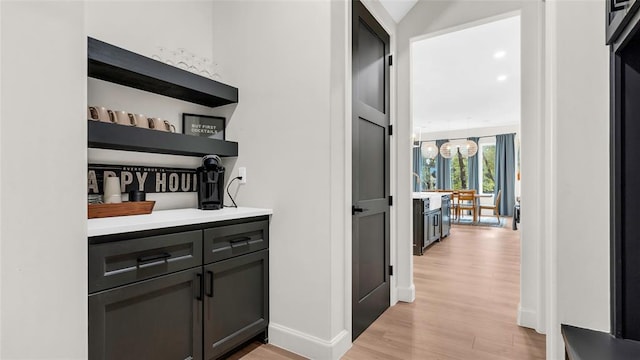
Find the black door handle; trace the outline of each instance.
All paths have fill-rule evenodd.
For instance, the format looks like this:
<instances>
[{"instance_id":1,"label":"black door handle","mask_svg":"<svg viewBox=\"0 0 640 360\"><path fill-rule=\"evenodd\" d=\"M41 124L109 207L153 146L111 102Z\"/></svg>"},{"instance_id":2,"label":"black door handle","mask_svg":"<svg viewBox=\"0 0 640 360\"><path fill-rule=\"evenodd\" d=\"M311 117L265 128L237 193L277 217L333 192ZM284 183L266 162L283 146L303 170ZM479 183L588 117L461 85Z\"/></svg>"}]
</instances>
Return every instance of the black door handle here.
<instances>
[{"instance_id":1,"label":"black door handle","mask_svg":"<svg viewBox=\"0 0 640 360\"><path fill-rule=\"evenodd\" d=\"M209 297L213 297L214 293L213 287L214 273L211 271L207 271L207 275L209 276L209 289L206 293L207 296Z\"/></svg>"},{"instance_id":2,"label":"black door handle","mask_svg":"<svg viewBox=\"0 0 640 360\"><path fill-rule=\"evenodd\" d=\"M196 274L197 280L197 284L196 284L198 287L196 298L198 301L202 301L203 299L203 293L204 287L202 274L198 273Z\"/></svg>"},{"instance_id":3,"label":"black door handle","mask_svg":"<svg viewBox=\"0 0 640 360\"><path fill-rule=\"evenodd\" d=\"M355 215L357 213L361 213L368 210L368 209L361 208L356 206L352 206L352 215Z\"/></svg>"}]
</instances>

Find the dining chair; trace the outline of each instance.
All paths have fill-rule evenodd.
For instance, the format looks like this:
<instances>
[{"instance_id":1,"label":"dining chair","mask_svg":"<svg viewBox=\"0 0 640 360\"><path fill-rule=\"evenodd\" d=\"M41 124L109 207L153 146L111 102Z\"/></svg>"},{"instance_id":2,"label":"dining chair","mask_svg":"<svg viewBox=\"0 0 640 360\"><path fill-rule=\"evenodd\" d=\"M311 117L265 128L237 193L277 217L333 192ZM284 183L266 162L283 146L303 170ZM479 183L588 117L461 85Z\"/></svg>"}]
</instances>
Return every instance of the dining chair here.
<instances>
[{"instance_id":1,"label":"dining chair","mask_svg":"<svg viewBox=\"0 0 640 360\"><path fill-rule=\"evenodd\" d=\"M492 210L494 215L497 217L498 223L499 225L500 221L499 205L501 199L502 189L500 189L497 194L495 200L494 205L480 205L479 208L479 217L483 216L482 215L482 211L483 209Z\"/></svg>"},{"instance_id":2,"label":"dining chair","mask_svg":"<svg viewBox=\"0 0 640 360\"><path fill-rule=\"evenodd\" d=\"M475 196L476 190L459 190L457 197L457 208L456 206L457 217L459 220L462 210L469 210L472 214L473 218L473 222L476 222L477 218L477 210L475 200Z\"/></svg>"}]
</instances>

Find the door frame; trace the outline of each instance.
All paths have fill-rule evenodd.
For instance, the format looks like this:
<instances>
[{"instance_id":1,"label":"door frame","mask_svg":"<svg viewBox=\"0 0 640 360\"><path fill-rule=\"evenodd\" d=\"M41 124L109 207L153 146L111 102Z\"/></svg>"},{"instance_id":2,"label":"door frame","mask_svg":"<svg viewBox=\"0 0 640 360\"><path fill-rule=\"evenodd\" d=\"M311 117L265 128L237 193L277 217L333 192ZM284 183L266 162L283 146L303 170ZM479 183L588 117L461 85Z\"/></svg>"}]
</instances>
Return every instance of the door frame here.
<instances>
[{"instance_id":1,"label":"door frame","mask_svg":"<svg viewBox=\"0 0 640 360\"><path fill-rule=\"evenodd\" d=\"M556 205L552 180L553 167L552 150L554 140L550 118L545 116L545 86L547 86L543 67L546 60L544 57L545 3L531 3L529 10L525 6L521 6L516 10L497 12L493 14L470 19L466 22L448 26L414 36L409 39L410 44L414 42L515 16L520 16L521 28L521 64L522 88L529 87L529 92L521 91L521 119L520 126L521 150L527 157L522 164L523 180L521 184L521 195L529 210L527 217L522 219L522 225L519 231L521 244L530 244L529 253L534 255L527 265L523 262L524 247L521 247L520 282L520 299L517 322L521 326L531 328L542 334L557 330L546 325L555 323L546 318L556 316L550 313L549 298L556 298L555 291L549 287L556 267L551 265L550 243L555 242L553 232L554 214ZM409 100L408 116L413 127L411 104L412 85L407 84ZM409 67L408 76L409 82L412 74L411 63L411 45L409 45ZM527 296L528 305L523 306L524 286L527 292L536 294ZM535 35L537 43L527 48L526 41ZM527 61L522 54L535 52ZM534 225L541 223L548 224L544 229ZM555 337L550 335L547 339Z\"/></svg>"}]
</instances>

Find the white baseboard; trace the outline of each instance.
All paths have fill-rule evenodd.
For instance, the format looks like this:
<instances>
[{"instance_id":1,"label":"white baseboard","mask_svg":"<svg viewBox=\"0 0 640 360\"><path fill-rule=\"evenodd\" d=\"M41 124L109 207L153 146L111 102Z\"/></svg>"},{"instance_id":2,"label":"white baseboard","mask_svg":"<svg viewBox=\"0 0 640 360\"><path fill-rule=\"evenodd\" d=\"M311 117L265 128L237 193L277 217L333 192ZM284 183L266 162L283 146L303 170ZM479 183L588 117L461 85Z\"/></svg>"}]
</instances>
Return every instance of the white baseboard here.
<instances>
[{"instance_id":1,"label":"white baseboard","mask_svg":"<svg viewBox=\"0 0 640 360\"><path fill-rule=\"evenodd\" d=\"M415 300L416 295L415 291L415 287L413 284L409 287L398 287L398 300L404 302L414 302Z\"/></svg>"},{"instance_id":2,"label":"white baseboard","mask_svg":"<svg viewBox=\"0 0 640 360\"><path fill-rule=\"evenodd\" d=\"M517 324L520 326L530 328L535 330L537 327L537 316L536 311L530 309L522 308L520 304L518 306Z\"/></svg>"},{"instance_id":3,"label":"white baseboard","mask_svg":"<svg viewBox=\"0 0 640 360\"><path fill-rule=\"evenodd\" d=\"M349 332L345 330L342 331L330 341L324 340L272 322L269 325L269 343L276 346L310 359L327 360L338 360L351 348L352 342Z\"/></svg>"}]
</instances>

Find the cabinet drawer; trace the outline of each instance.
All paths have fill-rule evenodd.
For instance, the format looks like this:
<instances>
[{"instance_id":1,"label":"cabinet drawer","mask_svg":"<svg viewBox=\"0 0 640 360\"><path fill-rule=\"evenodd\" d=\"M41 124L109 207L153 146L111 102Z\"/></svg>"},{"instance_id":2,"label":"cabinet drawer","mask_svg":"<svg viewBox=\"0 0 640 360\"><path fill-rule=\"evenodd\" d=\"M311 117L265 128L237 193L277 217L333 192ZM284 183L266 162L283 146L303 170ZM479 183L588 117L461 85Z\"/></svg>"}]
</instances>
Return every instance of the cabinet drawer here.
<instances>
[{"instance_id":1,"label":"cabinet drawer","mask_svg":"<svg viewBox=\"0 0 640 360\"><path fill-rule=\"evenodd\" d=\"M268 220L250 222L217 227L204 230L204 260L205 264L233 257L268 248L269 233L268 228Z\"/></svg>"},{"instance_id":2,"label":"cabinet drawer","mask_svg":"<svg viewBox=\"0 0 640 360\"><path fill-rule=\"evenodd\" d=\"M146 279L165 274L198 266L202 264L202 234L200 230L191 231L98 244L89 245L89 289L90 293Z\"/></svg>"}]
</instances>

